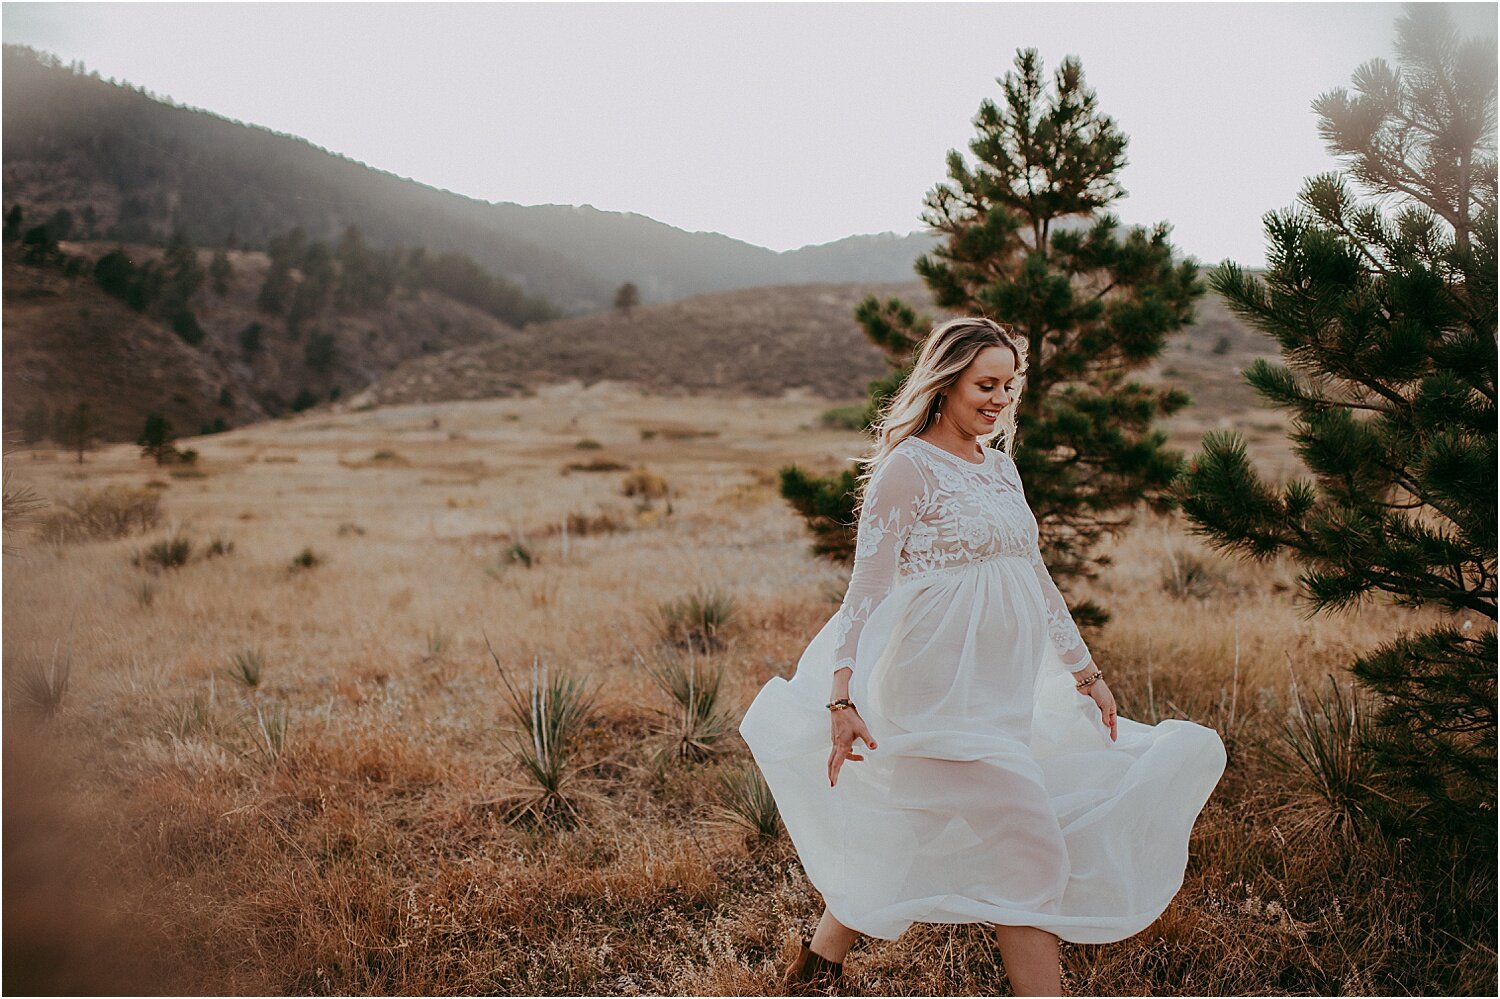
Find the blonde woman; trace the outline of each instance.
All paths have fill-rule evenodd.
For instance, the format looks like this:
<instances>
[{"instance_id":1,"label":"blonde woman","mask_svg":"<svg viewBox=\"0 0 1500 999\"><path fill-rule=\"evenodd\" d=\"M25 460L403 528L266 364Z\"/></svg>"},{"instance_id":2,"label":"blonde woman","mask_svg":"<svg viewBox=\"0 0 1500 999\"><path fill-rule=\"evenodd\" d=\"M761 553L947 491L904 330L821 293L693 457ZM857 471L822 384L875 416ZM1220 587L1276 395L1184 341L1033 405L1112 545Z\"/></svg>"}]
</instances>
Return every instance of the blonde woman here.
<instances>
[{"instance_id":1,"label":"blonde woman","mask_svg":"<svg viewBox=\"0 0 1500 999\"><path fill-rule=\"evenodd\" d=\"M1156 919L1182 885L1190 830L1223 772L1226 751L1216 731L1180 719L1149 726L1117 717L1115 699L1039 555L1037 527L1012 458L1016 406L1025 382L1027 341L987 318L960 318L935 326L920 348L914 369L878 422L858 519L854 569L841 607L804 651L792 680L772 679L760 691L740 727L774 796L807 875L826 901L821 921L785 974L788 991L838 984L845 955L859 934L894 940L913 922L992 924L1006 972L1016 995L1060 995L1058 940L1101 944L1134 935Z\"/></svg>"}]
</instances>

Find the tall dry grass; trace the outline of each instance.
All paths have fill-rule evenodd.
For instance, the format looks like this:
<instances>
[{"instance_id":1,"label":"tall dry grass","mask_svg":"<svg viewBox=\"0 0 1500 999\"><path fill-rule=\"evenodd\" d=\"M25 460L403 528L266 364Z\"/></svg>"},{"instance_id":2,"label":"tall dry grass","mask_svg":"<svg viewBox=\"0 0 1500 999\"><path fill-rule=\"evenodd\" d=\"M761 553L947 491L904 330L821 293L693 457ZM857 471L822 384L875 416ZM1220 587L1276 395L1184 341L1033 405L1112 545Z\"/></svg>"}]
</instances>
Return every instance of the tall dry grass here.
<instances>
[{"instance_id":1,"label":"tall dry grass","mask_svg":"<svg viewBox=\"0 0 1500 999\"><path fill-rule=\"evenodd\" d=\"M4 562L5 673L68 648L68 681L52 714L14 710L5 720L5 989L14 992L134 990L197 993L771 994L790 935L811 925L821 906L750 778L747 750L733 733L662 763L662 712L674 704L634 653L669 654L653 620L662 602L696 590L733 596L734 614L687 701L715 677L715 706L739 714L769 676L789 674L802 648L832 612L844 574L806 556L807 537L765 473L786 460L831 467L856 447L848 432L818 428L815 401L649 399L604 384L546 390L533 399L380 410L253 427L200 442L202 478L169 484L160 503L186 536L222 538L233 557L195 559L152 577L153 599L142 601L132 539L26 540L24 558ZM1493 873L1361 827L1347 806L1359 772L1338 762L1339 717L1322 686L1354 653L1417 619L1392 607L1306 621L1292 603L1293 565L1244 566L1209 554L1173 519L1147 518L1113 546L1114 565L1089 590L1115 617L1091 642L1128 717L1189 717L1219 729L1231 751L1228 772L1197 824L1184 888L1158 923L1124 943L1063 948L1067 988L1093 994L1491 994L1495 984ZM597 707L570 736L569 775L582 788L573 825L513 821L506 792L529 779L514 750L516 722L485 646L485 634L512 680L540 661L598 687ZM991 938L978 927L917 926L896 942L861 941L848 962L854 990L890 994L1003 994L1009 990ZM49 498L107 486L140 488L151 472L127 447L100 451L82 473L62 462L28 464L31 485ZM585 433L632 467L648 465L671 484L671 512L620 496L621 474L565 474L562 460ZM1297 774L1289 723L1342 780L1343 796ZM663 442L639 432L669 422L719 433ZM507 549L523 541L534 558L495 570ZM410 457L407 463L348 461L384 449ZM316 568L288 568L300 550L319 553ZM603 517L609 530L577 529Z\"/></svg>"}]
</instances>

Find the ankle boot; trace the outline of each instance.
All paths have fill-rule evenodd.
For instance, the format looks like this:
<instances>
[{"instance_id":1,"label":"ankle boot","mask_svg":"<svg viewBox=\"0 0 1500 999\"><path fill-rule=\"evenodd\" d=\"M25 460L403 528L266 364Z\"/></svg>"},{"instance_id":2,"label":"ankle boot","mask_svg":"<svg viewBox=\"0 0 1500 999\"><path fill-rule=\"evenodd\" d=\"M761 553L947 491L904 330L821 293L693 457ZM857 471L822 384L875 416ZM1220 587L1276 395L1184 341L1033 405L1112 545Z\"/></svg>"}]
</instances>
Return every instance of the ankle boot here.
<instances>
[{"instance_id":1,"label":"ankle boot","mask_svg":"<svg viewBox=\"0 0 1500 999\"><path fill-rule=\"evenodd\" d=\"M789 995L800 995L812 991L833 993L842 983L843 962L833 962L812 951L810 938L801 942L798 953L784 973L782 982Z\"/></svg>"}]
</instances>

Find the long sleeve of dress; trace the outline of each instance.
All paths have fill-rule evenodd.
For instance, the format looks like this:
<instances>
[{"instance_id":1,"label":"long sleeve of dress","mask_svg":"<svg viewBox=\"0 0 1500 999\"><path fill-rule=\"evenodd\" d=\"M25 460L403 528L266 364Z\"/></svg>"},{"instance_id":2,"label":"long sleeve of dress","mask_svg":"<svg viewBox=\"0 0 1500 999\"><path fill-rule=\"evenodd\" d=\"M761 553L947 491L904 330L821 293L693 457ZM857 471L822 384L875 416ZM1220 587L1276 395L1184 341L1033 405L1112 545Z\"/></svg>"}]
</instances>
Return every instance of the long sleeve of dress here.
<instances>
[{"instance_id":1,"label":"long sleeve of dress","mask_svg":"<svg viewBox=\"0 0 1500 999\"><path fill-rule=\"evenodd\" d=\"M1079 631L1063 598L1043 560L1038 547L1034 545L1029 557L1045 601L1048 635L1065 670L1072 673L1094 665L1091 654ZM1004 479L1024 497L1024 489L1017 469L1011 456L1003 451L1001 460L1004 464Z\"/></svg>"},{"instance_id":2,"label":"long sleeve of dress","mask_svg":"<svg viewBox=\"0 0 1500 999\"><path fill-rule=\"evenodd\" d=\"M1062 596L1043 561L1039 549L1034 549L1030 559L1046 603L1048 634L1065 670L1071 673L1093 666L1092 656L1080 633Z\"/></svg>"},{"instance_id":3,"label":"long sleeve of dress","mask_svg":"<svg viewBox=\"0 0 1500 999\"><path fill-rule=\"evenodd\" d=\"M841 607L837 613L834 636L834 670L854 666L859 637L865 623L897 581L901 550L920 514L925 487L921 471L909 456L895 452L886 458L868 481L857 528L854 568Z\"/></svg>"}]
</instances>

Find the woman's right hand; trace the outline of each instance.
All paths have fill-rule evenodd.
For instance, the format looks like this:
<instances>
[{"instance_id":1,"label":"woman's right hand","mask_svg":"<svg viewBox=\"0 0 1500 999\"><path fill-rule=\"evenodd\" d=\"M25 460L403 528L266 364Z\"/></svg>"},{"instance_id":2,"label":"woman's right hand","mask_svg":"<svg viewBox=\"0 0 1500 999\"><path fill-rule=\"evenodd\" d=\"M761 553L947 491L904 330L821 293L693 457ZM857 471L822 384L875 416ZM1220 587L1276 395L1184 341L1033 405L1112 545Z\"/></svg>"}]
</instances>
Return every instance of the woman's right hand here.
<instances>
[{"instance_id":1,"label":"woman's right hand","mask_svg":"<svg viewBox=\"0 0 1500 999\"><path fill-rule=\"evenodd\" d=\"M853 751L855 739L862 740L869 749L873 750L877 747L864 721L858 714L857 709L851 708L830 711L832 748L828 762L828 771L831 787L836 786L838 775L845 760L863 761L864 756Z\"/></svg>"}]
</instances>

